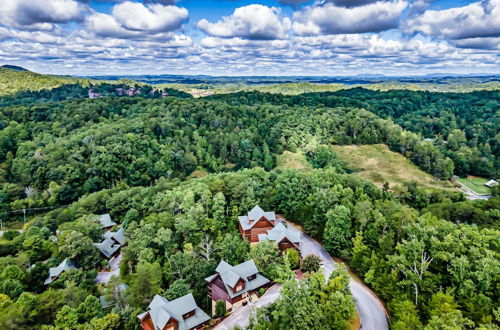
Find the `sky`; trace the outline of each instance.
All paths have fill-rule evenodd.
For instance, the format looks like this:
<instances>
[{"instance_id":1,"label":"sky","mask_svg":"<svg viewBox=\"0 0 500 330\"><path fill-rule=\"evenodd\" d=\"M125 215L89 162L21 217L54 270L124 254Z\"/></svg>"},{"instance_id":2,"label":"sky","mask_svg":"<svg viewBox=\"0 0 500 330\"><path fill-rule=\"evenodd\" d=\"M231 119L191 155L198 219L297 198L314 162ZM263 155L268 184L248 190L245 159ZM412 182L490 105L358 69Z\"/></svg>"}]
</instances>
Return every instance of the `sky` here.
<instances>
[{"instance_id":1,"label":"sky","mask_svg":"<svg viewBox=\"0 0 500 330\"><path fill-rule=\"evenodd\" d=\"M276 0L0 0L0 64L19 65L36 72L55 74L88 75L198 74L219 75L298 75L335 76L364 74L407 75L421 75L435 73L473 74L482 73L500 74L500 0Z\"/></svg>"}]
</instances>

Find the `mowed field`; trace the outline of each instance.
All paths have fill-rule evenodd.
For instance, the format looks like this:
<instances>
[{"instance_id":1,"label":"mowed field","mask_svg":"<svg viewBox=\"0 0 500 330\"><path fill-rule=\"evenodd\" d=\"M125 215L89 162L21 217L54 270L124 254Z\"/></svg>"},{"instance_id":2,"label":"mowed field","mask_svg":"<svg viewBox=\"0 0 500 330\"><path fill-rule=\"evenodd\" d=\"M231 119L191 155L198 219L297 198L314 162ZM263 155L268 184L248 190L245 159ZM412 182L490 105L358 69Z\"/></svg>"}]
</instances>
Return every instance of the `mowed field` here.
<instances>
[{"instance_id":1,"label":"mowed field","mask_svg":"<svg viewBox=\"0 0 500 330\"><path fill-rule=\"evenodd\" d=\"M307 160L300 150L295 153L289 151L285 151L282 155L277 155L276 160L276 165L275 169L290 169L307 170L312 169L312 167Z\"/></svg>"},{"instance_id":2,"label":"mowed field","mask_svg":"<svg viewBox=\"0 0 500 330\"><path fill-rule=\"evenodd\" d=\"M491 189L483 185L488 181L490 181L488 179L474 176L470 176L466 178L457 178L456 180L458 181L470 189L474 192L479 195L487 195L491 193Z\"/></svg>"},{"instance_id":3,"label":"mowed field","mask_svg":"<svg viewBox=\"0 0 500 330\"><path fill-rule=\"evenodd\" d=\"M380 144L374 145L361 145L331 146L337 154L346 164L349 169L356 172L356 174L371 181L375 184L380 187L387 181L391 188L397 185L401 185L405 182L416 181L418 185L427 188L450 189L456 190L450 182L437 180L431 175L421 170L409 160L402 155L398 153L390 151L386 145Z\"/></svg>"}]
</instances>

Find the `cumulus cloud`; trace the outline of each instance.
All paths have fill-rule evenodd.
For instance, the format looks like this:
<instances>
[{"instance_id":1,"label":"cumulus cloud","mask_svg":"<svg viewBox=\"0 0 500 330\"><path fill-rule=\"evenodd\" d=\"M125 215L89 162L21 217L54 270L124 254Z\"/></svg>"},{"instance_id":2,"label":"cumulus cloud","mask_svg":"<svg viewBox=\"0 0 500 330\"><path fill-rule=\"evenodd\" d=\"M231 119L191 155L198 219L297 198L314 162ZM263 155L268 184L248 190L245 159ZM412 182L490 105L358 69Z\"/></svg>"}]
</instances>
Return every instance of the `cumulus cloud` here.
<instances>
[{"instance_id":1,"label":"cumulus cloud","mask_svg":"<svg viewBox=\"0 0 500 330\"><path fill-rule=\"evenodd\" d=\"M77 1L71 0L39 0L35 1L23 0L9 0L3 2L0 8L0 24L11 27L42 30L48 30L53 28L55 23L66 23L74 21L83 21L84 15L88 8Z\"/></svg>"},{"instance_id":2,"label":"cumulus cloud","mask_svg":"<svg viewBox=\"0 0 500 330\"><path fill-rule=\"evenodd\" d=\"M113 6L113 15L118 23L119 23L126 29L136 31L165 32L174 30L180 28L183 23L188 19L188 11L184 8L174 6L155 4L145 6L140 3L127 1Z\"/></svg>"},{"instance_id":3,"label":"cumulus cloud","mask_svg":"<svg viewBox=\"0 0 500 330\"><path fill-rule=\"evenodd\" d=\"M500 36L500 0L487 0L479 2L473 3L467 6L461 7L451 8L443 10L427 10L422 14L407 20L404 26L404 30L411 33L420 32L435 37L453 39L488 38Z\"/></svg>"},{"instance_id":4,"label":"cumulus cloud","mask_svg":"<svg viewBox=\"0 0 500 330\"><path fill-rule=\"evenodd\" d=\"M372 32L378 32L398 27L400 17L403 11L407 6L407 2L403 0L398 0L393 2L381 1L357 7L349 8L337 6L332 3L317 4L296 12L294 16L293 30L298 34L303 35L332 34L342 34Z\"/></svg>"},{"instance_id":5,"label":"cumulus cloud","mask_svg":"<svg viewBox=\"0 0 500 330\"><path fill-rule=\"evenodd\" d=\"M457 47L462 48L485 49L483 50L496 49L500 49L500 37L495 38L470 38L454 40L451 40L451 43Z\"/></svg>"},{"instance_id":6,"label":"cumulus cloud","mask_svg":"<svg viewBox=\"0 0 500 330\"><path fill-rule=\"evenodd\" d=\"M184 8L173 6L164 6L159 4L145 5L135 2L127 1L113 6L112 15L96 12L86 18L86 25L89 30L101 37L124 38L149 38L158 35L161 37L165 34L180 28L188 17L188 11Z\"/></svg>"},{"instance_id":7,"label":"cumulus cloud","mask_svg":"<svg viewBox=\"0 0 500 330\"><path fill-rule=\"evenodd\" d=\"M246 39L260 39L264 40L281 39L285 38L288 31L291 25L289 18L282 18L280 10L278 8L255 4L246 6L235 9L231 16L224 17L219 21L215 23L211 23L204 18L197 23L197 27L209 35L217 37L238 37Z\"/></svg>"}]
</instances>

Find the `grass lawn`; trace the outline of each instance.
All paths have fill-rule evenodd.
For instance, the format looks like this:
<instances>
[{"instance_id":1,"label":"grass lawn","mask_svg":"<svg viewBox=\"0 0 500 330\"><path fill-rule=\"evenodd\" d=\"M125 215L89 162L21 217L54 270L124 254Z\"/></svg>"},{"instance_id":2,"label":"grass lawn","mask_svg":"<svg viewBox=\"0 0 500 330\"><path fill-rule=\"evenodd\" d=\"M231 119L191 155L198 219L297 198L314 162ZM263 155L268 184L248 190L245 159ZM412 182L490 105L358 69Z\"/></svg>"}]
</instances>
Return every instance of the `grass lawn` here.
<instances>
[{"instance_id":1,"label":"grass lawn","mask_svg":"<svg viewBox=\"0 0 500 330\"><path fill-rule=\"evenodd\" d=\"M456 190L449 181L441 181L436 179L431 175L421 170L409 160L399 153L393 152L384 144L377 144L373 145L354 145L340 146L336 145L331 147L346 164L349 169L380 187L387 181L391 188L397 185L401 185L405 182L416 181L419 186L427 188L431 188L451 190Z\"/></svg>"},{"instance_id":2,"label":"grass lawn","mask_svg":"<svg viewBox=\"0 0 500 330\"><path fill-rule=\"evenodd\" d=\"M489 180L484 178L472 176L468 176L467 178L457 178L457 181L461 183L474 192L479 195L487 195L491 193L491 189L483 185Z\"/></svg>"},{"instance_id":3,"label":"grass lawn","mask_svg":"<svg viewBox=\"0 0 500 330\"><path fill-rule=\"evenodd\" d=\"M205 177L209 174L206 170L202 169L200 169L193 171L189 176L189 178L201 178Z\"/></svg>"},{"instance_id":4,"label":"grass lawn","mask_svg":"<svg viewBox=\"0 0 500 330\"><path fill-rule=\"evenodd\" d=\"M312 166L308 162L303 154L299 151L293 153L289 151L286 151L282 154L277 156L276 159L277 165L274 169L292 169L305 170L312 169Z\"/></svg>"}]
</instances>

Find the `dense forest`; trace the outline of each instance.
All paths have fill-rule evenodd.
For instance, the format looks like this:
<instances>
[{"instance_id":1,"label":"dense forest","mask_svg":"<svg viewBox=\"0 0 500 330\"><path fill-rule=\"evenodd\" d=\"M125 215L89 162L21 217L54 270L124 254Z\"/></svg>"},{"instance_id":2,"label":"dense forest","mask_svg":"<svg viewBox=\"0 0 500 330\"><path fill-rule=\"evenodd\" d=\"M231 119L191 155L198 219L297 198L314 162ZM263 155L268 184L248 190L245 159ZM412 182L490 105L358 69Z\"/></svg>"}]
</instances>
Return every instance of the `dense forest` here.
<instances>
[{"instance_id":1,"label":"dense forest","mask_svg":"<svg viewBox=\"0 0 500 330\"><path fill-rule=\"evenodd\" d=\"M361 277L387 304L392 329L496 329L499 325L499 246L500 196L486 201L465 201L460 192L431 191L409 182L401 194L380 188L348 171L328 145L384 143L433 175L444 180L456 175L474 174L499 178L499 92L445 93L399 91L381 92L358 89L290 96L249 92L195 99L184 93L170 89L164 98L150 86L119 83L142 89L143 93L132 97L116 95L117 84L99 83L94 86L102 97L89 99L87 85L69 84L49 90L19 92L0 98L0 216L4 225L22 219L20 210L29 210L23 231L7 230L0 239L0 329L139 329L137 315L145 311L155 293L171 300L191 292L202 310L211 311L205 278L213 273L221 258L232 265L252 258L263 275L283 285L282 299L258 311L249 326L256 329L348 329L356 310L348 285L348 270L342 266L326 279L316 266L302 269L309 275L297 282L290 270L296 268L287 254L280 254L277 246L269 242L251 246L239 236L237 218L258 204L295 222ZM93 220L95 215L109 213L114 221L126 230L128 244L123 247L119 274L106 285L94 283L98 271L109 266L94 244L100 240L104 231ZM276 169L276 155L299 150L303 152L312 169ZM49 286L43 285L49 269L58 265L68 257L79 267L65 272ZM103 296L113 303L113 308L103 309L98 297Z\"/></svg>"},{"instance_id":2,"label":"dense forest","mask_svg":"<svg viewBox=\"0 0 500 330\"><path fill-rule=\"evenodd\" d=\"M392 149L405 154L426 171L432 173L432 160L418 154L425 149L429 153L438 152L444 158L453 160L453 173L460 176L470 174L495 178L499 176L500 161L498 157L500 153L500 115L498 111L500 104L500 91L479 91L468 93L449 93L417 92L405 90L396 90L384 92L356 88L326 93L311 93L294 96L260 93L243 93L211 96L211 99L223 100L231 104L267 104L315 107L351 107L365 109L382 118L392 121L407 130L417 134L417 136L409 136L407 144L386 142ZM428 143L416 145L416 140L424 140ZM352 134L352 143L359 143Z\"/></svg>"}]
</instances>

